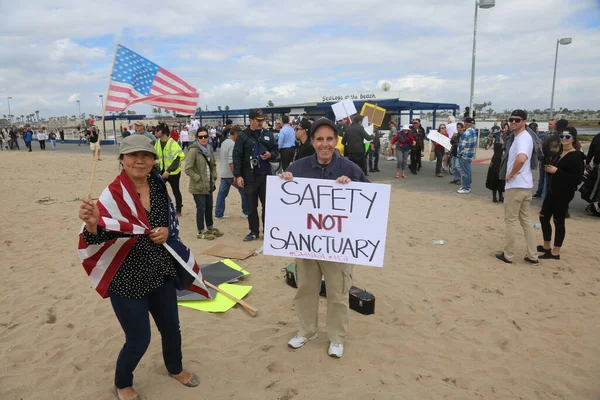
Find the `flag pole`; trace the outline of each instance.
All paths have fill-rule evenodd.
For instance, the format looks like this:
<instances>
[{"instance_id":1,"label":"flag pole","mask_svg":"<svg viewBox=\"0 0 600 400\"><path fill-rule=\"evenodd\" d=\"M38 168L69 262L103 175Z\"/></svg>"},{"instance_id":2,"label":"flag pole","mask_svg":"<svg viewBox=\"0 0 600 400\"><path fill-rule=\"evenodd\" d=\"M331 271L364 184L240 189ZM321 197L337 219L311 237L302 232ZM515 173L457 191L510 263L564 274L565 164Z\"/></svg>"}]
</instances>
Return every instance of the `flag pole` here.
<instances>
[{"instance_id":1,"label":"flag pole","mask_svg":"<svg viewBox=\"0 0 600 400\"><path fill-rule=\"evenodd\" d=\"M111 70L111 72L109 76L109 80L106 93L105 100L103 103L101 125L104 129L105 116L106 112L106 105L108 101L108 96L110 88L112 81L112 74L114 73L114 69L119 42L117 42L115 48ZM96 148L94 151L94 159L91 173L90 182L87 198L91 198L91 192L92 192L95 173L98 159L98 151ZM115 137L114 139L116 143L116 132L114 132ZM100 137L97 139L100 140Z\"/></svg>"}]
</instances>

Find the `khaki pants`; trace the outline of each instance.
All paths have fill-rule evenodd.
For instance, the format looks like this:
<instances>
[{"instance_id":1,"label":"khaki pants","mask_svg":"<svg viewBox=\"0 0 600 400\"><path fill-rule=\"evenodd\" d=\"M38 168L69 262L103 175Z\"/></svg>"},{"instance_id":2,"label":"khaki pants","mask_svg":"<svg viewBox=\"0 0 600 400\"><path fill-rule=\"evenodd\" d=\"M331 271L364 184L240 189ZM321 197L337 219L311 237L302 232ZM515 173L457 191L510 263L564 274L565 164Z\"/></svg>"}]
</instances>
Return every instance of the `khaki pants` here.
<instances>
[{"instance_id":1,"label":"khaki pants","mask_svg":"<svg viewBox=\"0 0 600 400\"><path fill-rule=\"evenodd\" d=\"M508 260L512 260L515 256L517 220L522 227L527 247L527 257L533 260L537 260L537 252L535 242L535 236L530 215L530 206L532 198L531 189L526 189L517 188L506 190L504 199L505 223L504 255Z\"/></svg>"},{"instance_id":2,"label":"khaki pants","mask_svg":"<svg viewBox=\"0 0 600 400\"><path fill-rule=\"evenodd\" d=\"M325 279L327 292L327 306L326 329L329 341L335 343L343 343L347 332L349 317L349 290L352 284L352 277L353 265L349 264L303 259L296 259L296 276L298 288L295 298L295 309L301 325L299 334L308 338L318 331L318 316L319 296L322 275Z\"/></svg>"}]
</instances>

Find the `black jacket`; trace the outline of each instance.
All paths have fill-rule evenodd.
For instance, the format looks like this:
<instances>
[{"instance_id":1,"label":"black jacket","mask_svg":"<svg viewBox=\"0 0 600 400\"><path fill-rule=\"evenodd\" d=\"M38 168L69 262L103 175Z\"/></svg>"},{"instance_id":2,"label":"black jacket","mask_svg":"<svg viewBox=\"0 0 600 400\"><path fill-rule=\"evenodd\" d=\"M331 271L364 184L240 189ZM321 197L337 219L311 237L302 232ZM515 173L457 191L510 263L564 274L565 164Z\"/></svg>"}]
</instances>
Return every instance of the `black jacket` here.
<instances>
[{"instance_id":1,"label":"black jacket","mask_svg":"<svg viewBox=\"0 0 600 400\"><path fill-rule=\"evenodd\" d=\"M250 166L250 157L254 155L254 147L257 139L262 152L270 151L271 155L269 161L275 161L279 159L278 144L270 130L262 129L258 138L254 136L249 127L239 134L234 147L232 156L234 167L233 175L236 177L243 177L245 181L254 181L254 173ZM271 174L270 169L268 174Z\"/></svg>"},{"instance_id":2,"label":"black jacket","mask_svg":"<svg viewBox=\"0 0 600 400\"><path fill-rule=\"evenodd\" d=\"M586 163L590 164L593 160L595 165L599 165L600 163L600 133L599 133L594 136L594 137L590 145L586 159Z\"/></svg>"},{"instance_id":3,"label":"black jacket","mask_svg":"<svg viewBox=\"0 0 600 400\"><path fill-rule=\"evenodd\" d=\"M365 130L362 125L353 123L345 129L345 133L342 140L342 144L346 146L345 151L346 155L353 153L365 153L364 139L369 141L373 140L373 136L369 135Z\"/></svg>"},{"instance_id":4,"label":"black jacket","mask_svg":"<svg viewBox=\"0 0 600 400\"><path fill-rule=\"evenodd\" d=\"M583 180L585 156L583 152L576 150L566 154L561 160L560 153L556 154L552 162L553 166L557 167L557 171L553 174L548 174L549 178L549 193L553 196L563 196L570 192L571 193L575 192L582 181Z\"/></svg>"}]
</instances>

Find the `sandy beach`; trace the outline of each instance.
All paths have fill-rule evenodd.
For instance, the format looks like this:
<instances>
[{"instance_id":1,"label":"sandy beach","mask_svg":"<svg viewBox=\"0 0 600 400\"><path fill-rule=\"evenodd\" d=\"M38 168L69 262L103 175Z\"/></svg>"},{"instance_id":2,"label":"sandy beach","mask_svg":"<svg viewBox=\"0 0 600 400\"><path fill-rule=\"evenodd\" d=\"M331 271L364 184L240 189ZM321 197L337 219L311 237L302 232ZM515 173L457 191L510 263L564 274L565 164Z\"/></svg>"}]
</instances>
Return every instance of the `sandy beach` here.
<instances>
[{"instance_id":1,"label":"sandy beach","mask_svg":"<svg viewBox=\"0 0 600 400\"><path fill-rule=\"evenodd\" d=\"M152 342L135 375L135 388L146 399L377 399L597 399L600 394L600 261L598 246L599 222L576 213L567 223L567 235L561 261L542 261L537 267L526 264L520 256L510 267L493 260L492 255L503 247L503 208L482 197L410 190L412 178L400 183L388 175L393 188L384 268L355 267L355 285L376 294L376 314L367 316L352 311L344 358L338 360L328 357L326 334L297 351L287 348L287 341L299 328L293 308L294 289L286 285L281 269L292 260L261 255L239 262L250 274L245 283L255 286L245 300L261 312L255 319L237 307L223 314L210 314L183 307L179 308L183 341L184 366L200 375L201 387L189 389L169 378L163 365L159 334L153 324ZM91 287L77 255L77 235L81 224L77 217L79 199L87 193L92 160L90 154L41 151L0 153L0 255L2 259L0 271L0 399L113 399L114 365L125 338L108 300L103 300ZM241 216L239 195L232 191L226 203L231 219L216 222L226 236L211 242L196 240L194 202L187 190L188 178L183 174L181 186L185 198L180 235L202 264L219 260L200 252L218 242L251 249L259 247L263 242L241 243L248 224ZM98 165L93 193L95 197L118 174L118 160L107 153ZM325 299L321 299L321 329L324 325ZM433 239L448 240L444 246L432 245ZM541 244L541 231L535 231Z\"/></svg>"}]
</instances>

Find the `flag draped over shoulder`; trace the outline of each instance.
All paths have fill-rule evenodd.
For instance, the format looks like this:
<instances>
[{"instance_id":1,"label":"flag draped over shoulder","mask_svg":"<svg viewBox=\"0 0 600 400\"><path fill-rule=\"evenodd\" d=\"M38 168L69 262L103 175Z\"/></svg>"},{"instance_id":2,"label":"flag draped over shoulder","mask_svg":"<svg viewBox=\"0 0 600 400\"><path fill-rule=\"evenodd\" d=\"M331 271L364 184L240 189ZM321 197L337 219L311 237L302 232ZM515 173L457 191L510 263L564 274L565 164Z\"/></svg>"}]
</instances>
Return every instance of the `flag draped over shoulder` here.
<instances>
[{"instance_id":1,"label":"flag draped over shoulder","mask_svg":"<svg viewBox=\"0 0 600 400\"><path fill-rule=\"evenodd\" d=\"M118 44L106 103L106 111L123 111L132 104L145 103L182 114L195 114L200 95L197 90L182 79L124 46Z\"/></svg>"},{"instance_id":2,"label":"flag draped over shoulder","mask_svg":"<svg viewBox=\"0 0 600 400\"><path fill-rule=\"evenodd\" d=\"M84 268L90 279L95 290L104 298L108 297L109 287L117 271L138 239L139 235L149 234L151 230L144 207L130 179L124 171L102 192L97 203L100 216L97 225L106 231L124 234L129 236L114 238L98 245L88 245L83 238L83 224L79 237L78 252ZM169 236L167 242L163 244L176 261L176 267L180 289L191 290L210 299L210 295L203 281L200 269L196 262L192 253L181 241L179 237L179 225L176 212L169 198ZM151 179L158 179L164 186L164 180L154 171Z\"/></svg>"}]
</instances>

